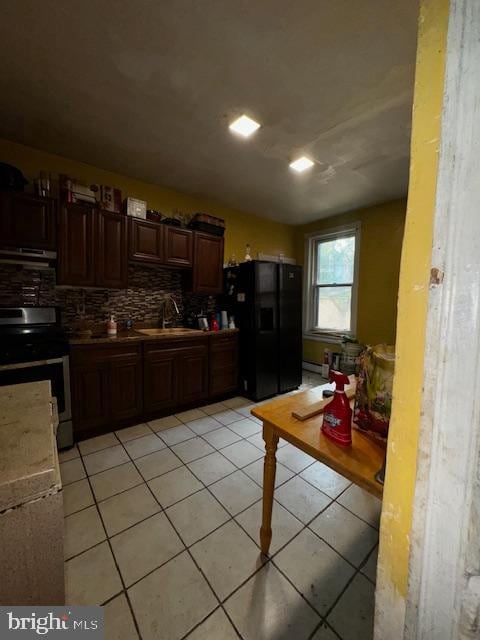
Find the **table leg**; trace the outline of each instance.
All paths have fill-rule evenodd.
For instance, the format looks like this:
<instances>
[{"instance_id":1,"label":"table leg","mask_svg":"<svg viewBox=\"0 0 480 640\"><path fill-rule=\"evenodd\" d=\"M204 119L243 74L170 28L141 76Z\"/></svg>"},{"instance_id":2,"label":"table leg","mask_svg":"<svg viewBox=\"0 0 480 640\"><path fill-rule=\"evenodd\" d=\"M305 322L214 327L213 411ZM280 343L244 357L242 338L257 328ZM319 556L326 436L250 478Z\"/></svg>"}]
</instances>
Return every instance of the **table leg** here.
<instances>
[{"instance_id":1,"label":"table leg","mask_svg":"<svg viewBox=\"0 0 480 640\"><path fill-rule=\"evenodd\" d=\"M263 502L263 507L262 524L260 532L261 551L266 555L268 554L272 536L271 524L276 468L276 453L279 437L274 433L273 429L264 423L263 428L263 435L266 450L264 462Z\"/></svg>"}]
</instances>

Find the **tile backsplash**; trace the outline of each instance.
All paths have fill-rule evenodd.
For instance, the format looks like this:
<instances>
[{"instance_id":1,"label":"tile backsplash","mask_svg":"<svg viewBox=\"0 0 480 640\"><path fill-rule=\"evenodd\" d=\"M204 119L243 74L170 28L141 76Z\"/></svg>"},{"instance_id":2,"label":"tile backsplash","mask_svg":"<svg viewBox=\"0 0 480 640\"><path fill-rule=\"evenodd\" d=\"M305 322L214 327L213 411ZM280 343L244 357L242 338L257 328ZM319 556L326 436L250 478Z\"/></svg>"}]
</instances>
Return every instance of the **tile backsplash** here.
<instances>
[{"instance_id":1,"label":"tile backsplash","mask_svg":"<svg viewBox=\"0 0 480 640\"><path fill-rule=\"evenodd\" d=\"M62 316L62 324L67 327L79 320L79 314L84 310L84 318L95 325L104 323L112 313L121 327L129 319L139 323L155 323L159 321L162 300L169 295L173 296L179 308L180 317L172 317L173 323L179 325L186 322L190 314L197 314L203 311L209 313L216 309L216 297L187 294L182 290L182 272L158 267L152 268L133 264L129 265L128 288L120 290L116 289L86 288L56 286L56 276L55 269L37 269L25 268L20 265L12 265L0 264L0 306L60 306Z\"/></svg>"}]
</instances>

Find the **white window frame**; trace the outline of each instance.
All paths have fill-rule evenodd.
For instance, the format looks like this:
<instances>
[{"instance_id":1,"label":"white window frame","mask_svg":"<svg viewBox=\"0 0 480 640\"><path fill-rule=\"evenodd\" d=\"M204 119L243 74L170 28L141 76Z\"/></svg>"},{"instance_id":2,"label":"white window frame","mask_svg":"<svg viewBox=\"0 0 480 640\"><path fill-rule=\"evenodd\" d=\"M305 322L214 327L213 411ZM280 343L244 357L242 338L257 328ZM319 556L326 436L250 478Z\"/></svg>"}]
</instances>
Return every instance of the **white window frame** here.
<instances>
[{"instance_id":1,"label":"white window frame","mask_svg":"<svg viewBox=\"0 0 480 640\"><path fill-rule=\"evenodd\" d=\"M304 338L329 343L341 343L341 335L348 335L352 338L356 338L357 323L358 289L361 224L358 222L336 227L320 232L305 234L305 265L303 295ZM347 332L338 332L319 329L314 329L315 297L313 293L316 269L316 254L315 249L317 242L343 237L355 235L354 279L353 279L351 303L351 330Z\"/></svg>"}]
</instances>

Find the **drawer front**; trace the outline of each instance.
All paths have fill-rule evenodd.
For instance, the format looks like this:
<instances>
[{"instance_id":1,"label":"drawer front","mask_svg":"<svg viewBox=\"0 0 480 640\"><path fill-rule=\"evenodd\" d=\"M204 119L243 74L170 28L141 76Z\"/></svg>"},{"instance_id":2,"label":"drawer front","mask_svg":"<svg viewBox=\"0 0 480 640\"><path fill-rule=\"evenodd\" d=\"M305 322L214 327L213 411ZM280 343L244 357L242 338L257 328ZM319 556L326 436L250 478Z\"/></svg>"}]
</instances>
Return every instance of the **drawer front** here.
<instances>
[{"instance_id":1,"label":"drawer front","mask_svg":"<svg viewBox=\"0 0 480 640\"><path fill-rule=\"evenodd\" d=\"M140 343L128 345L103 343L98 345L72 345L70 354L72 366L96 362L115 361L127 358L140 358L141 354L141 348Z\"/></svg>"},{"instance_id":2,"label":"drawer front","mask_svg":"<svg viewBox=\"0 0 480 640\"><path fill-rule=\"evenodd\" d=\"M226 368L237 368L238 360L238 342L235 335L234 337L215 337L211 339L210 350L210 367L213 372L225 369Z\"/></svg>"}]
</instances>

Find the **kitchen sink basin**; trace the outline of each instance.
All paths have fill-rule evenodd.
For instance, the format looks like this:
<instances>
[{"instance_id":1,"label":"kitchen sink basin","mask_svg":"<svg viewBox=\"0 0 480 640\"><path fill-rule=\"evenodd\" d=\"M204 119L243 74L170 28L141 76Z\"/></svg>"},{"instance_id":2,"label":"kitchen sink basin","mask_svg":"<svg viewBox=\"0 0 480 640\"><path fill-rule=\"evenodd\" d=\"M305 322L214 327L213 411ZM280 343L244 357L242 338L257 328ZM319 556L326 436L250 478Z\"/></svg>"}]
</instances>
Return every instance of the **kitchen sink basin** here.
<instances>
[{"instance_id":1,"label":"kitchen sink basin","mask_svg":"<svg viewBox=\"0 0 480 640\"><path fill-rule=\"evenodd\" d=\"M139 329L135 330L141 334L150 336L163 335L173 335L192 334L199 333L199 330L192 329L180 327L175 328L161 328Z\"/></svg>"}]
</instances>

